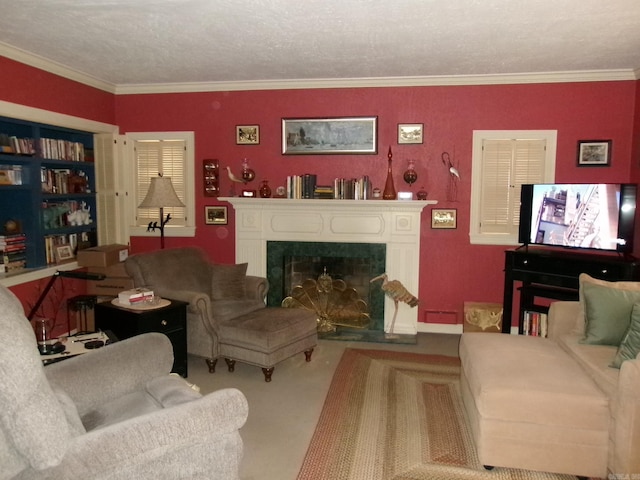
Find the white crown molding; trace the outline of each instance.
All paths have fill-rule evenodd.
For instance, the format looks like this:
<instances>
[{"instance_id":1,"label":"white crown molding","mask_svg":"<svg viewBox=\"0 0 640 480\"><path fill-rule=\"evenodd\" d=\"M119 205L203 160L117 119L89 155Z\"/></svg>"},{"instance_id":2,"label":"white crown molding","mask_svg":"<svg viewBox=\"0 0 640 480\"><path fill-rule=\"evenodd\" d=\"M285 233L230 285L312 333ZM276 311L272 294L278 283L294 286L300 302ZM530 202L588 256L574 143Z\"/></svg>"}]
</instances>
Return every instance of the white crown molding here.
<instances>
[{"instance_id":1,"label":"white crown molding","mask_svg":"<svg viewBox=\"0 0 640 480\"><path fill-rule=\"evenodd\" d=\"M128 84L114 85L47 59L0 42L0 55L83 84L118 95L137 94L236 91L307 89L396 87L486 85L552 83L640 80L640 69L628 69L506 74L434 76L385 77L363 78L317 79L295 79L271 80L196 82L148 84Z\"/></svg>"},{"instance_id":2,"label":"white crown molding","mask_svg":"<svg viewBox=\"0 0 640 480\"><path fill-rule=\"evenodd\" d=\"M0 42L0 55L22 63L77 82L111 93L115 93L116 89L115 85L101 80L48 59Z\"/></svg>"},{"instance_id":3,"label":"white crown molding","mask_svg":"<svg viewBox=\"0 0 640 480\"><path fill-rule=\"evenodd\" d=\"M0 100L0 115L3 116L32 122L36 122L95 133L118 133L118 126L83 118L23 105Z\"/></svg>"},{"instance_id":4,"label":"white crown molding","mask_svg":"<svg viewBox=\"0 0 640 480\"><path fill-rule=\"evenodd\" d=\"M552 83L587 82L612 81L626 81L639 79L632 69L622 70L587 71L481 75L439 76L389 77L365 78L277 80L242 81L232 82L208 82L161 84L117 85L116 90L117 95L134 94L173 93L228 91L267 90L345 88L402 87L425 86L499 85L504 84L529 84Z\"/></svg>"}]
</instances>

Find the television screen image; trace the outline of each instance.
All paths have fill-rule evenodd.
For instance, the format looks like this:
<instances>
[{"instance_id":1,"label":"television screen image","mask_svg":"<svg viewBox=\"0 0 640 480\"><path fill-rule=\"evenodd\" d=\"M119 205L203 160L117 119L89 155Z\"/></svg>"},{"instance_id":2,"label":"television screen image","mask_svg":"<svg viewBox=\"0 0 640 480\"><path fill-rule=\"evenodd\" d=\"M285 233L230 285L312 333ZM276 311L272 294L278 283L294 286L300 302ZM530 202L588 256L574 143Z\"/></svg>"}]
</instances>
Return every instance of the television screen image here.
<instances>
[{"instance_id":1,"label":"television screen image","mask_svg":"<svg viewBox=\"0 0 640 480\"><path fill-rule=\"evenodd\" d=\"M531 186L530 222L529 243L534 244L551 245L578 248L622 251L626 250L627 239L620 235L621 202L622 184L541 184ZM635 195L633 206L635 210Z\"/></svg>"}]
</instances>

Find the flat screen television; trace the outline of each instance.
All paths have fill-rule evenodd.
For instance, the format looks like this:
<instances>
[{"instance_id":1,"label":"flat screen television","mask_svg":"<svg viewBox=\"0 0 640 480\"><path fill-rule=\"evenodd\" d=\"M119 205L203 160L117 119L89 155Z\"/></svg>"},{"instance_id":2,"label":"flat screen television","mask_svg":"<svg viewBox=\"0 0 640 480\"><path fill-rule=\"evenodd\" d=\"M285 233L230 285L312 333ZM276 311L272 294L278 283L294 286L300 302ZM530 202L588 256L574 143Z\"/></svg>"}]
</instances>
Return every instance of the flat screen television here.
<instances>
[{"instance_id":1,"label":"flat screen television","mask_svg":"<svg viewBox=\"0 0 640 480\"><path fill-rule=\"evenodd\" d=\"M522 184L519 224L519 242L525 245L540 245L608 251L630 254L633 250L633 243L637 186L632 184Z\"/></svg>"}]
</instances>

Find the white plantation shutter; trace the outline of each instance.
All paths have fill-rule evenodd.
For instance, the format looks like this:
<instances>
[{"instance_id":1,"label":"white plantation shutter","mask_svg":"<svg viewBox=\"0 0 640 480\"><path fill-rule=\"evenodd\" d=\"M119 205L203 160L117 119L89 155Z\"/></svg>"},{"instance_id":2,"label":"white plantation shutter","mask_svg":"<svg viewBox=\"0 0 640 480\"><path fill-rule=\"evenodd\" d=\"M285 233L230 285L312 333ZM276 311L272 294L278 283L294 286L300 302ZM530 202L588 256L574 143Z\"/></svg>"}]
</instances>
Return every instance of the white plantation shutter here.
<instances>
[{"instance_id":1,"label":"white plantation shutter","mask_svg":"<svg viewBox=\"0 0 640 480\"><path fill-rule=\"evenodd\" d=\"M137 184L136 193L136 205L140 204L144 199L148 191L152 177L157 177L159 173L170 178L177 195L183 203L187 203L185 196L186 192L185 176L186 166L186 142L182 140L136 140L134 146ZM143 208L137 208L136 222L137 226L146 226L150 222L159 221L159 209ZM171 214L170 226L185 226L187 221L186 208L182 207L164 207L164 214Z\"/></svg>"},{"instance_id":2,"label":"white plantation shutter","mask_svg":"<svg viewBox=\"0 0 640 480\"><path fill-rule=\"evenodd\" d=\"M520 197L521 185L526 184L544 183L547 140L516 140L514 147L513 184L512 194L516 197L509 200L513 210L512 215L513 225L519 226L520 204Z\"/></svg>"},{"instance_id":3,"label":"white plantation shutter","mask_svg":"<svg viewBox=\"0 0 640 480\"><path fill-rule=\"evenodd\" d=\"M520 208L520 192L522 184L553 182L555 167L555 132L544 131L540 132L530 131L528 132L474 132L472 196L470 235L473 243L500 244L517 244Z\"/></svg>"},{"instance_id":4,"label":"white plantation shutter","mask_svg":"<svg viewBox=\"0 0 640 480\"><path fill-rule=\"evenodd\" d=\"M519 223L520 199L520 188L522 184L533 183L541 183L543 179L546 145L546 140L485 140L483 146L483 176L481 196L480 233L499 233L516 234Z\"/></svg>"}]
</instances>

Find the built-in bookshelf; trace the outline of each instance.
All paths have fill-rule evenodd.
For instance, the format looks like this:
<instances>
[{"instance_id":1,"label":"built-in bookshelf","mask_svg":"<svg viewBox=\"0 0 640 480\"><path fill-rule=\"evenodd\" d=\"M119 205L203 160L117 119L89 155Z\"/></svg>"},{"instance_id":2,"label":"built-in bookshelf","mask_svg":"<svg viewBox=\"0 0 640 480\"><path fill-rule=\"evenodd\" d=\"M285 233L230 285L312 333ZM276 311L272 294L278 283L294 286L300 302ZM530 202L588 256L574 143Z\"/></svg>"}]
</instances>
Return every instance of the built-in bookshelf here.
<instances>
[{"instance_id":1,"label":"built-in bookshelf","mask_svg":"<svg viewBox=\"0 0 640 480\"><path fill-rule=\"evenodd\" d=\"M74 254L77 249L96 244L96 214L95 173L92 133L0 116L0 234L8 238L12 235L19 234L23 236L22 259L24 263L23 269L37 269L68 260L68 248L62 258L56 247L68 245ZM19 268L1 274L21 273Z\"/></svg>"}]
</instances>

